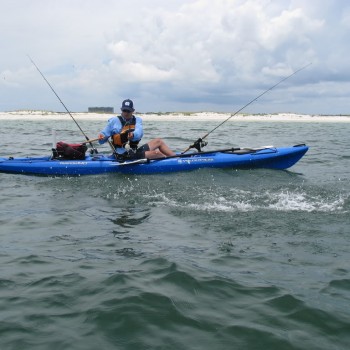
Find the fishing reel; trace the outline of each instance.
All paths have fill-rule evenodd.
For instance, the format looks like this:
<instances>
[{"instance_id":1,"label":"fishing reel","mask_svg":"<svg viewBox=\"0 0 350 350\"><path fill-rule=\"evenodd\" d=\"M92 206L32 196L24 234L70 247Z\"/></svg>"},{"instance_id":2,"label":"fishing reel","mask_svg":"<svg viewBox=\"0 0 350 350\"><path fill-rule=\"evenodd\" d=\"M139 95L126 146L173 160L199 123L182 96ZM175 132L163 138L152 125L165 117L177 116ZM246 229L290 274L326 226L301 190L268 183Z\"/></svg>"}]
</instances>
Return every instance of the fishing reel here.
<instances>
[{"instance_id":1,"label":"fishing reel","mask_svg":"<svg viewBox=\"0 0 350 350\"><path fill-rule=\"evenodd\" d=\"M190 148L194 148L197 149L198 152L202 152L202 147L204 147L209 143L207 142L202 140L202 138L200 138L196 140L190 147Z\"/></svg>"}]
</instances>

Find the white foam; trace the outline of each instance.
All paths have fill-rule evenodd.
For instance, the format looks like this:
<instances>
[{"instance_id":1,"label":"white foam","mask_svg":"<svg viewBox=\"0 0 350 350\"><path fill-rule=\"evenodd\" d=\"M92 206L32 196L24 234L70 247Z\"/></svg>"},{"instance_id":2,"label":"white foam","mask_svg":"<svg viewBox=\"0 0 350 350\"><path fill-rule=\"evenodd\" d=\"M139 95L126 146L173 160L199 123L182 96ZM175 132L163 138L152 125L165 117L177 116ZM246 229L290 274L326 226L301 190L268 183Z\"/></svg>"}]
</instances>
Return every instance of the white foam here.
<instances>
[{"instance_id":1,"label":"white foam","mask_svg":"<svg viewBox=\"0 0 350 350\"><path fill-rule=\"evenodd\" d=\"M222 196L217 197L215 193L206 193L202 198L198 198L196 201L190 200L186 202L169 198L167 194L163 193L159 194L149 194L145 196L150 200L150 204L157 206L161 205L173 208L179 208L205 212L245 212L261 210L265 210L291 212L295 211L306 212L345 212L344 208L346 200L349 196L345 198L340 194L338 198L328 199L319 195L313 196L309 195L305 192L299 191L292 191L284 190L274 193L268 191L260 193L238 190L232 193L228 199Z\"/></svg>"},{"instance_id":2,"label":"white foam","mask_svg":"<svg viewBox=\"0 0 350 350\"><path fill-rule=\"evenodd\" d=\"M302 192L291 192L287 191L271 195L272 202L267 208L280 211L295 211L318 212L329 212L340 211L344 209L345 200L341 197L332 200L330 199L325 199L320 196L307 196L307 194Z\"/></svg>"}]
</instances>

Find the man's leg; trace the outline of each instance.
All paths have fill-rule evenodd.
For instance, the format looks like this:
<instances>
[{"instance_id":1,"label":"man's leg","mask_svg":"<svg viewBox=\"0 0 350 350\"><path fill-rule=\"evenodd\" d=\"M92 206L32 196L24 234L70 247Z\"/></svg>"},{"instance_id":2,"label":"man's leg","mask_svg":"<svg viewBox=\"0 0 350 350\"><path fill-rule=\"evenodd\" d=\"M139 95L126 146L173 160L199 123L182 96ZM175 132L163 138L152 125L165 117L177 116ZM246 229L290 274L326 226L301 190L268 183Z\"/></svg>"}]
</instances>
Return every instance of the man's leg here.
<instances>
[{"instance_id":1,"label":"man's leg","mask_svg":"<svg viewBox=\"0 0 350 350\"><path fill-rule=\"evenodd\" d=\"M176 153L171 150L165 143L162 139L158 138L156 138L147 143L150 149L150 150L145 153L146 157L149 158L148 155L152 157L153 158L157 158L176 155Z\"/></svg>"}]
</instances>

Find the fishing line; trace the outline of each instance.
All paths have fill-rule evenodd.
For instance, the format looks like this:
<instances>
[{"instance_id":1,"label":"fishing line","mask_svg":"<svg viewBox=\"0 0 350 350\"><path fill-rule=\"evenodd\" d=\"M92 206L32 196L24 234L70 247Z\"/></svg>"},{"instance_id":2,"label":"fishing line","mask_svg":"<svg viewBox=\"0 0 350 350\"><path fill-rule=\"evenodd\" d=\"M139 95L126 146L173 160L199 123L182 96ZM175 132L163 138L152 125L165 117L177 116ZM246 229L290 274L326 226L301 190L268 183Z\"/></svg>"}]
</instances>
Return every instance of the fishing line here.
<instances>
[{"instance_id":1,"label":"fishing line","mask_svg":"<svg viewBox=\"0 0 350 350\"><path fill-rule=\"evenodd\" d=\"M202 137L198 139L184 151L183 150L182 154L187 152L188 150L192 148L196 148L200 153L201 151L201 147L204 147L207 143L203 140L222 125L234 116L236 115L251 104L257 100L265 94L273 89L283 82L285 81L299 72L304 69L311 65L313 63L310 63L300 68L281 80L277 83L259 95L242 107L229 117L218 125L213 129Z\"/></svg>"},{"instance_id":2,"label":"fishing line","mask_svg":"<svg viewBox=\"0 0 350 350\"><path fill-rule=\"evenodd\" d=\"M38 71L50 88L56 96L67 112L73 120L86 139L87 141L90 145L92 149L93 153L97 154L98 152L96 148L93 145L91 141L88 137L84 132L71 113L58 95L49 82L29 55L27 55L29 59Z\"/></svg>"}]
</instances>

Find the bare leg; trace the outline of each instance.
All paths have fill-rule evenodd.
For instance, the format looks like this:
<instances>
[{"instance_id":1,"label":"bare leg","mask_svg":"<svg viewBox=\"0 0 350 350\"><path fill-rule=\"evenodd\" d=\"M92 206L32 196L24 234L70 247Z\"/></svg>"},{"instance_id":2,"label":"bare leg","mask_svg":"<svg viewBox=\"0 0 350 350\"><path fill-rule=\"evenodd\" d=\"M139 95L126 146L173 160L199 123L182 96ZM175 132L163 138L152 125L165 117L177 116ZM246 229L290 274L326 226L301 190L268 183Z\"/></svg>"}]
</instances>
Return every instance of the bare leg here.
<instances>
[{"instance_id":1,"label":"bare leg","mask_svg":"<svg viewBox=\"0 0 350 350\"><path fill-rule=\"evenodd\" d=\"M153 150L155 151L147 151L145 152L145 156L147 159L151 159L164 158L166 157L164 154L157 150Z\"/></svg>"},{"instance_id":2,"label":"bare leg","mask_svg":"<svg viewBox=\"0 0 350 350\"><path fill-rule=\"evenodd\" d=\"M162 158L168 156L172 156L176 155L165 143L162 139L158 138L151 140L148 144L150 151L145 151L145 156L150 159L158 158Z\"/></svg>"}]
</instances>

